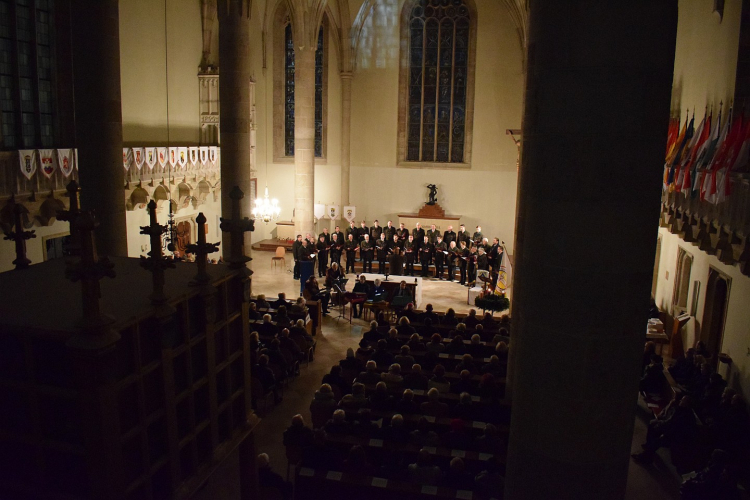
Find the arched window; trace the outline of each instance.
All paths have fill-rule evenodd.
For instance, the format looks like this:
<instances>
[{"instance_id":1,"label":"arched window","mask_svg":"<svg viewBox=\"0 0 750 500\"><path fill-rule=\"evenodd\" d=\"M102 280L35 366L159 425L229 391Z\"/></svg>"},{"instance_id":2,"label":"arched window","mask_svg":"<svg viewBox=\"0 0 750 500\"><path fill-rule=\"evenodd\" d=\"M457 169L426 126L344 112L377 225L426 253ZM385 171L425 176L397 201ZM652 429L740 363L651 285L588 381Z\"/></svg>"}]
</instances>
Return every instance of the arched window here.
<instances>
[{"instance_id":1,"label":"arched window","mask_svg":"<svg viewBox=\"0 0 750 500\"><path fill-rule=\"evenodd\" d=\"M688 296L690 285L690 279L693 257L682 248L679 247L678 254L673 293L674 316L687 312L688 302Z\"/></svg>"},{"instance_id":2,"label":"arched window","mask_svg":"<svg viewBox=\"0 0 750 500\"><path fill-rule=\"evenodd\" d=\"M415 0L406 3L402 23L402 47L406 47L406 52L402 53L400 110L399 161L441 164L466 165L470 164L471 148L471 129L473 113L473 80L474 72L476 15L467 0Z\"/></svg>"},{"instance_id":3,"label":"arched window","mask_svg":"<svg viewBox=\"0 0 750 500\"><path fill-rule=\"evenodd\" d=\"M274 39L274 78L276 83L274 87L275 116L274 121L274 152L276 161L285 161L294 157L295 87L295 56L292 25L284 4L281 4L277 12ZM326 143L325 138L327 111L327 85L326 26L325 18L319 30L318 41L315 57L315 157L320 160L326 156Z\"/></svg>"}]
</instances>

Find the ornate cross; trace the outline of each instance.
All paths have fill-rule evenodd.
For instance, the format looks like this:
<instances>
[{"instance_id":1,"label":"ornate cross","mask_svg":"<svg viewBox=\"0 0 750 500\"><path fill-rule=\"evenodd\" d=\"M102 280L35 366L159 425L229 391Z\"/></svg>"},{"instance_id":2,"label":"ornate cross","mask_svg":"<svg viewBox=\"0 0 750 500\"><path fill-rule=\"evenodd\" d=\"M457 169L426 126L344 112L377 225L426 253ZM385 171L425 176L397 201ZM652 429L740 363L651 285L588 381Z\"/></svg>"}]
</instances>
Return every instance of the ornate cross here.
<instances>
[{"instance_id":1,"label":"ornate cross","mask_svg":"<svg viewBox=\"0 0 750 500\"><path fill-rule=\"evenodd\" d=\"M28 268L31 262L26 256L26 240L36 237L34 230L29 231L25 231L23 227L22 217L26 209L19 203L15 203L13 207L15 231L8 232L3 239L15 241L16 258L13 262L17 270Z\"/></svg>"},{"instance_id":2,"label":"ornate cross","mask_svg":"<svg viewBox=\"0 0 750 500\"><path fill-rule=\"evenodd\" d=\"M69 210L57 210L57 219L69 222L71 240L69 246L69 253L76 256L80 255L80 246L79 235L75 228L76 220L80 213L79 198L78 193L80 189L78 184L75 180L71 180L66 187L67 194L66 195L69 199Z\"/></svg>"},{"instance_id":3,"label":"ornate cross","mask_svg":"<svg viewBox=\"0 0 750 500\"><path fill-rule=\"evenodd\" d=\"M166 303L167 297L164 293L164 287L165 283L164 274L165 269L175 267L173 262L163 256L161 240L162 234L168 230L167 226L158 224L156 214L156 210L157 206L155 201L151 200L147 206L150 218L150 225L141 227L140 235L141 234L150 236L150 241L151 249L148 253L149 257L141 256L141 266L152 273L152 284L153 288L150 298L152 303L157 306Z\"/></svg>"},{"instance_id":4,"label":"ornate cross","mask_svg":"<svg viewBox=\"0 0 750 500\"><path fill-rule=\"evenodd\" d=\"M234 186L229 196L232 201L232 218L228 219L220 218L220 230L230 233L230 255L228 259L229 267L233 269L238 269L244 267L246 263L253 260L244 254L244 233L250 231L254 231L254 221L247 217L241 218L241 212L240 201L245 197L244 193L238 186Z\"/></svg>"},{"instance_id":5,"label":"ornate cross","mask_svg":"<svg viewBox=\"0 0 750 500\"><path fill-rule=\"evenodd\" d=\"M115 278L114 265L107 257L98 258L94 238L94 231L98 224L91 212L84 211L79 213L75 222L75 228L79 234L81 249L80 261L74 263L69 261L66 271L66 277L74 282L80 281L82 286L83 329L92 333L98 333L103 325L108 324L111 320L102 315L100 308L101 293L100 288L100 280L105 277Z\"/></svg>"},{"instance_id":6,"label":"ornate cross","mask_svg":"<svg viewBox=\"0 0 750 500\"><path fill-rule=\"evenodd\" d=\"M220 243L207 243L206 240L205 230L206 218L202 212L197 215L196 221L198 228L198 244L190 244L186 246L186 253L195 254L198 271L194 279L190 284L193 286L207 284L210 280L210 276L207 272L207 256L211 253L218 251Z\"/></svg>"}]
</instances>

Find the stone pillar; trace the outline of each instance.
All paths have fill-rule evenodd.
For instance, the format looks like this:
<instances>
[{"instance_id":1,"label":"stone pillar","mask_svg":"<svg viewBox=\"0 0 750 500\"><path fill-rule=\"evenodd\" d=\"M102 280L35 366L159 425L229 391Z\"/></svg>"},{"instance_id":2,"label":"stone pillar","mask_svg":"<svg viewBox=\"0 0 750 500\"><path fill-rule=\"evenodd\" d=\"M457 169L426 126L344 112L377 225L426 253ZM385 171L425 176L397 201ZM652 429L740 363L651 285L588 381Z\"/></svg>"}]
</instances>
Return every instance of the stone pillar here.
<instances>
[{"instance_id":1,"label":"stone pillar","mask_svg":"<svg viewBox=\"0 0 750 500\"><path fill-rule=\"evenodd\" d=\"M237 186L245 193L251 193L250 143L250 95L251 75L249 30L250 18L250 2L246 0L223 0L218 3L219 34L220 86L221 177L222 218L232 219L232 203L230 196L233 187ZM230 257L230 238L228 233L222 233L222 253L225 259ZM251 195L241 200L241 213L250 214L252 207ZM249 256L251 247L251 236L249 232L245 234L244 252Z\"/></svg>"},{"instance_id":2,"label":"stone pillar","mask_svg":"<svg viewBox=\"0 0 750 500\"><path fill-rule=\"evenodd\" d=\"M295 199L295 233L304 235L308 233L315 234L313 222L314 194L314 170L315 152L314 148L315 126L315 56L316 45L312 44L298 44L295 37L295 155L294 159L295 167L294 195Z\"/></svg>"},{"instance_id":3,"label":"stone pillar","mask_svg":"<svg viewBox=\"0 0 750 500\"><path fill-rule=\"evenodd\" d=\"M628 2L599 2L591 0L531 0L526 90L515 253L512 337L514 387L506 477L505 498L516 500L547 498L623 499L625 492L640 369L659 216L661 180L672 83L677 19L677 0L635 0Z\"/></svg>"},{"instance_id":4,"label":"stone pillar","mask_svg":"<svg viewBox=\"0 0 750 500\"><path fill-rule=\"evenodd\" d=\"M127 256L127 240L124 187L124 170L122 164L122 125L120 75L119 30L119 9L118 0L71 0L72 57L75 103L75 134L78 157L81 209L94 211L100 224L95 236L99 252L105 255Z\"/></svg>"},{"instance_id":5,"label":"stone pillar","mask_svg":"<svg viewBox=\"0 0 750 500\"><path fill-rule=\"evenodd\" d=\"M341 205L342 207L350 204L350 143L351 121L351 96L352 72L341 72L342 98L342 121L341 144Z\"/></svg>"}]
</instances>

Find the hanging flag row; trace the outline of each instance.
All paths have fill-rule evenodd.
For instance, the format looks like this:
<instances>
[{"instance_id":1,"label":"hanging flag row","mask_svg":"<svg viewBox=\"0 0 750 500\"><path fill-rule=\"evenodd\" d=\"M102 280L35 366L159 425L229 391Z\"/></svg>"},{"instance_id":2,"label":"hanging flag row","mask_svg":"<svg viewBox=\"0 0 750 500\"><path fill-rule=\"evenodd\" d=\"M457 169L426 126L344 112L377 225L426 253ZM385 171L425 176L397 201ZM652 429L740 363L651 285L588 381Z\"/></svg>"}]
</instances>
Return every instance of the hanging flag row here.
<instances>
[{"instance_id":1,"label":"hanging flag row","mask_svg":"<svg viewBox=\"0 0 750 500\"><path fill-rule=\"evenodd\" d=\"M19 157L19 165L22 173L29 181L39 169L47 178L51 178L55 171L59 168L61 172L66 178L70 176L74 169L78 170L77 149L27 149L18 151Z\"/></svg>"},{"instance_id":2,"label":"hanging flag row","mask_svg":"<svg viewBox=\"0 0 750 500\"><path fill-rule=\"evenodd\" d=\"M726 201L731 192L730 173L735 172L747 172L750 156L750 117L735 116L731 107L728 115L722 124L722 109L715 118L707 109L701 122L695 128L695 116L687 116L682 126L680 117L673 118L669 124L663 180L663 189L672 192L681 192L690 197L716 204Z\"/></svg>"},{"instance_id":3,"label":"hanging flag row","mask_svg":"<svg viewBox=\"0 0 750 500\"><path fill-rule=\"evenodd\" d=\"M126 171L134 164L140 172L145 163L151 171L157 164L163 168L168 164L173 168L178 167L185 170L189 166L203 168L210 166L216 166L219 158L220 148L215 146L202 146L198 147L145 147L123 148L123 166Z\"/></svg>"}]
</instances>

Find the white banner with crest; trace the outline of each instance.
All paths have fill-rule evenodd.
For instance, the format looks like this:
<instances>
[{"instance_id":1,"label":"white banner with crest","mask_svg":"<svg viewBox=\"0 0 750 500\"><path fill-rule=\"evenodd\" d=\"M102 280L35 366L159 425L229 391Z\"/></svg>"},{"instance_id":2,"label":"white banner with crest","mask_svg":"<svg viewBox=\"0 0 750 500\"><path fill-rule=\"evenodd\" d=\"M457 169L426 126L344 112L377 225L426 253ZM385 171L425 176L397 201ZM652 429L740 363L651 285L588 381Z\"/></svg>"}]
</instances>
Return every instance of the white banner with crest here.
<instances>
[{"instance_id":1,"label":"white banner with crest","mask_svg":"<svg viewBox=\"0 0 750 500\"><path fill-rule=\"evenodd\" d=\"M168 160L168 149L165 147L160 147L158 148L157 149L157 158L160 165L163 168L166 164Z\"/></svg>"},{"instance_id":2,"label":"white banner with crest","mask_svg":"<svg viewBox=\"0 0 750 500\"><path fill-rule=\"evenodd\" d=\"M338 205L327 205L326 208L326 215L329 219L334 220L338 219L340 215L340 206Z\"/></svg>"},{"instance_id":3,"label":"white banner with crest","mask_svg":"<svg viewBox=\"0 0 750 500\"><path fill-rule=\"evenodd\" d=\"M206 146L200 146L199 149L199 159L201 164L205 166L208 160L208 152L209 148Z\"/></svg>"},{"instance_id":4,"label":"white banner with crest","mask_svg":"<svg viewBox=\"0 0 750 500\"><path fill-rule=\"evenodd\" d=\"M131 160L130 148L123 148L123 166L126 171L130 169L129 168Z\"/></svg>"},{"instance_id":5,"label":"white banner with crest","mask_svg":"<svg viewBox=\"0 0 750 500\"><path fill-rule=\"evenodd\" d=\"M58 166L60 170L65 177L69 177L72 172L74 167L73 154L73 149L58 149L57 152Z\"/></svg>"},{"instance_id":6,"label":"white banner with crest","mask_svg":"<svg viewBox=\"0 0 750 500\"><path fill-rule=\"evenodd\" d=\"M178 158L178 148L176 147L169 147L169 162L172 167L173 167L177 164Z\"/></svg>"},{"instance_id":7,"label":"white banner with crest","mask_svg":"<svg viewBox=\"0 0 750 500\"><path fill-rule=\"evenodd\" d=\"M190 163L194 166L197 165L198 161L198 147L189 147L189 159Z\"/></svg>"},{"instance_id":8,"label":"white banner with crest","mask_svg":"<svg viewBox=\"0 0 750 500\"><path fill-rule=\"evenodd\" d=\"M42 172L47 178L51 178L54 173L55 169L54 154L54 149L40 149L38 152L40 160L41 168Z\"/></svg>"},{"instance_id":9,"label":"white banner with crest","mask_svg":"<svg viewBox=\"0 0 750 500\"><path fill-rule=\"evenodd\" d=\"M356 216L356 207L354 206L344 206L343 216L347 221L351 222L355 220Z\"/></svg>"},{"instance_id":10,"label":"white banner with crest","mask_svg":"<svg viewBox=\"0 0 750 500\"><path fill-rule=\"evenodd\" d=\"M22 174L30 181L36 171L37 167L36 160L37 162L37 154L36 150L19 150L19 161Z\"/></svg>"},{"instance_id":11,"label":"white banner with crest","mask_svg":"<svg viewBox=\"0 0 750 500\"><path fill-rule=\"evenodd\" d=\"M157 157L156 148L152 147L146 147L145 150L145 161L151 171L154 167L157 161Z\"/></svg>"},{"instance_id":12,"label":"white banner with crest","mask_svg":"<svg viewBox=\"0 0 750 500\"><path fill-rule=\"evenodd\" d=\"M188 159L188 148L186 147L179 147L178 150L178 162L181 168L184 169L187 163Z\"/></svg>"},{"instance_id":13,"label":"white banner with crest","mask_svg":"<svg viewBox=\"0 0 750 500\"><path fill-rule=\"evenodd\" d=\"M138 147L140 148L133 148L133 156L135 164L138 170L140 171L144 163L145 159L144 151L143 148Z\"/></svg>"}]
</instances>

